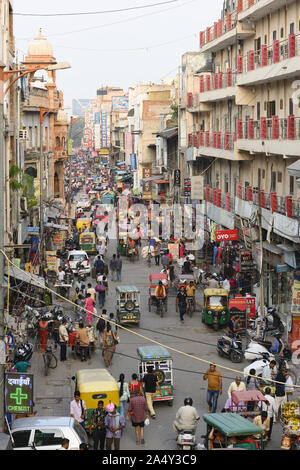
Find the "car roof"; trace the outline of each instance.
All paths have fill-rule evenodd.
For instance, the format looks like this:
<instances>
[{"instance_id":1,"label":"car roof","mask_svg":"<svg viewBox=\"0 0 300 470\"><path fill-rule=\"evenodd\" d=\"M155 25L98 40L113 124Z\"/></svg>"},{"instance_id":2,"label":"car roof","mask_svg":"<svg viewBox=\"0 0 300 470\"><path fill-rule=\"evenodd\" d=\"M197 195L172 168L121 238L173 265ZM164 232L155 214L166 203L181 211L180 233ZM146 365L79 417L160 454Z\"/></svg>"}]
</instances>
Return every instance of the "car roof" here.
<instances>
[{"instance_id":1,"label":"car roof","mask_svg":"<svg viewBox=\"0 0 300 470\"><path fill-rule=\"evenodd\" d=\"M28 418L24 418L16 419L12 424L12 430L27 428L38 428L42 426L45 427L51 427L55 426L68 427L72 426L74 423L74 418L70 417L65 417L45 416L40 417Z\"/></svg>"}]
</instances>

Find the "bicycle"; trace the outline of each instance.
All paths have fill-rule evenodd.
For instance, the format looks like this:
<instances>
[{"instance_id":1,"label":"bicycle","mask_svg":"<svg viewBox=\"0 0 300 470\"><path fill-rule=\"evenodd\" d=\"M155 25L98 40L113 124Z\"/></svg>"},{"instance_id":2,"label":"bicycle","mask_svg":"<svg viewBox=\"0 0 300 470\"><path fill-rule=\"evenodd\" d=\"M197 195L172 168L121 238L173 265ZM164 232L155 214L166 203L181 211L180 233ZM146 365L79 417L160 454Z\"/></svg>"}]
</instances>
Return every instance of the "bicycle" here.
<instances>
[{"instance_id":1,"label":"bicycle","mask_svg":"<svg viewBox=\"0 0 300 470\"><path fill-rule=\"evenodd\" d=\"M149 268L151 265L151 261L152 255L150 251L147 256L147 262Z\"/></svg>"},{"instance_id":2,"label":"bicycle","mask_svg":"<svg viewBox=\"0 0 300 470\"><path fill-rule=\"evenodd\" d=\"M165 312L166 314L167 310L167 303L166 299L162 298L157 298L157 313L159 313L161 318L163 317L163 313Z\"/></svg>"},{"instance_id":3,"label":"bicycle","mask_svg":"<svg viewBox=\"0 0 300 470\"><path fill-rule=\"evenodd\" d=\"M188 297L188 303L187 312L189 315L191 317L195 311L195 301L194 297Z\"/></svg>"},{"instance_id":4,"label":"bicycle","mask_svg":"<svg viewBox=\"0 0 300 470\"><path fill-rule=\"evenodd\" d=\"M46 377L48 374L49 368L51 369L55 369L57 366L57 359L55 355L53 354L52 349L49 345L43 354L44 366L44 372Z\"/></svg>"}]
</instances>

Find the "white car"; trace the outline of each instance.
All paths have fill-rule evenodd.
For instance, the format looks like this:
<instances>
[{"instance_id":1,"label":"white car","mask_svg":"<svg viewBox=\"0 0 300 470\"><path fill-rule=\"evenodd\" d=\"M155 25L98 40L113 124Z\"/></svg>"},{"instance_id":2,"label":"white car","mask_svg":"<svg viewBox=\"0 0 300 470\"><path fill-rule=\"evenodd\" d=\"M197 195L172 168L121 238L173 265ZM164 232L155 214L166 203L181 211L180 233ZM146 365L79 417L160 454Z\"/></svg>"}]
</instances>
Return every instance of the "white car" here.
<instances>
[{"instance_id":1,"label":"white car","mask_svg":"<svg viewBox=\"0 0 300 470\"><path fill-rule=\"evenodd\" d=\"M19 418L15 420L12 425L11 428L12 437L14 442L14 450L56 450L61 449L61 445L62 439L66 438L69 439L69 450L79 450L80 443L88 443L88 438L86 432L80 424L71 417L52 417Z\"/></svg>"},{"instance_id":2,"label":"white car","mask_svg":"<svg viewBox=\"0 0 300 470\"><path fill-rule=\"evenodd\" d=\"M76 208L77 210L81 208L81 209L86 210L90 210L91 208L91 200L90 202L89 198L81 197L80 201L77 202Z\"/></svg>"},{"instance_id":3,"label":"white car","mask_svg":"<svg viewBox=\"0 0 300 470\"><path fill-rule=\"evenodd\" d=\"M68 255L67 264L72 270L74 274L76 273L77 275L77 265L80 261L82 263L85 274L89 275L91 273L91 269L89 257L85 251L75 250L71 251L69 251Z\"/></svg>"}]
</instances>

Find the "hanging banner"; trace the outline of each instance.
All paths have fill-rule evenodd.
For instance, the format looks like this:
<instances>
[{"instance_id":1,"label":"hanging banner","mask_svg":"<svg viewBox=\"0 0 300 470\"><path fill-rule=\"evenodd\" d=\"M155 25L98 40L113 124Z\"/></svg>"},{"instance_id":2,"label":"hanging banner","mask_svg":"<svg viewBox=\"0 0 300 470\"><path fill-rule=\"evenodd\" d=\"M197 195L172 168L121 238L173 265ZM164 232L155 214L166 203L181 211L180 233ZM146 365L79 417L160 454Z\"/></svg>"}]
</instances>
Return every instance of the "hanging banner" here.
<instances>
[{"instance_id":1,"label":"hanging banner","mask_svg":"<svg viewBox=\"0 0 300 470\"><path fill-rule=\"evenodd\" d=\"M292 302L291 313L294 314L300 314L300 282L295 280L293 286Z\"/></svg>"},{"instance_id":2,"label":"hanging banner","mask_svg":"<svg viewBox=\"0 0 300 470\"><path fill-rule=\"evenodd\" d=\"M238 232L238 230L223 230L221 231L216 231L215 233L215 237L216 241L235 241L239 239Z\"/></svg>"},{"instance_id":3,"label":"hanging banner","mask_svg":"<svg viewBox=\"0 0 300 470\"><path fill-rule=\"evenodd\" d=\"M72 156L73 153L72 148L72 139L68 139L68 144L67 148L68 152L68 156Z\"/></svg>"}]
</instances>

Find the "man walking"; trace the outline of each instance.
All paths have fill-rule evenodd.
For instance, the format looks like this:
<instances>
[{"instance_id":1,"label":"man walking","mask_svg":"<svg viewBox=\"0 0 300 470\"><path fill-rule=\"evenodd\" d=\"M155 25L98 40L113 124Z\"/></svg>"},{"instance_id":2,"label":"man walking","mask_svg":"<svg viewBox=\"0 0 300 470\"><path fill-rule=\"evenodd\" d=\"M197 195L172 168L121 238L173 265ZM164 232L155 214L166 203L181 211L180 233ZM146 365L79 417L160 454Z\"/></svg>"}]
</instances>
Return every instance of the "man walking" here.
<instances>
[{"instance_id":1,"label":"man walking","mask_svg":"<svg viewBox=\"0 0 300 470\"><path fill-rule=\"evenodd\" d=\"M215 413L217 409L218 396L222 394L222 376L220 372L216 368L215 364L210 364L210 367L205 374L203 378L204 380L208 380L207 398L207 402L209 406L209 412Z\"/></svg>"},{"instance_id":2,"label":"man walking","mask_svg":"<svg viewBox=\"0 0 300 470\"><path fill-rule=\"evenodd\" d=\"M93 434L93 438L94 442L93 450L98 450L99 445L100 443L100 450L104 450L105 446L106 432L105 420L107 415L107 412L104 407L104 403L101 399L98 403L98 407L92 411L90 425L90 434L94 433ZM94 425L94 429L92 429Z\"/></svg>"},{"instance_id":3,"label":"man walking","mask_svg":"<svg viewBox=\"0 0 300 470\"><path fill-rule=\"evenodd\" d=\"M147 373L143 376L144 388L145 394L148 407L152 419L155 419L156 415L153 406L153 400L156 393L156 389L160 390L160 386L157 377L153 372L153 366L149 366L148 368L147 366Z\"/></svg>"},{"instance_id":4,"label":"man walking","mask_svg":"<svg viewBox=\"0 0 300 470\"><path fill-rule=\"evenodd\" d=\"M137 445L145 443L144 438L144 426L145 420L149 418L148 409L147 403L142 393L141 389L137 389L134 395L130 400L127 418L129 421L129 416L131 416L132 424L135 428L136 434L136 441Z\"/></svg>"},{"instance_id":5,"label":"man walking","mask_svg":"<svg viewBox=\"0 0 300 470\"><path fill-rule=\"evenodd\" d=\"M120 256L120 254L117 255L116 264L116 271L117 281L120 282L121 282L122 268L122 264L123 264L122 260Z\"/></svg>"},{"instance_id":6,"label":"man walking","mask_svg":"<svg viewBox=\"0 0 300 470\"><path fill-rule=\"evenodd\" d=\"M116 254L114 254L112 259L111 259L109 267L111 271L111 278L114 283L116 281L116 277L117 263Z\"/></svg>"},{"instance_id":7,"label":"man walking","mask_svg":"<svg viewBox=\"0 0 300 470\"><path fill-rule=\"evenodd\" d=\"M94 266L95 266L96 274L96 278L97 276L104 268L104 264L103 260L102 260L100 255L99 255L96 260Z\"/></svg>"},{"instance_id":8,"label":"man walking","mask_svg":"<svg viewBox=\"0 0 300 470\"><path fill-rule=\"evenodd\" d=\"M85 422L87 418L86 404L85 403L81 398L80 400L80 393L79 391L75 391L74 396L74 400L71 401L70 406L70 414L85 430Z\"/></svg>"},{"instance_id":9,"label":"man walking","mask_svg":"<svg viewBox=\"0 0 300 470\"><path fill-rule=\"evenodd\" d=\"M66 361L67 350L67 346L69 338L68 332L66 326L67 322L64 318L62 321L62 323L59 328L59 332L60 352L60 361L62 362Z\"/></svg>"}]
</instances>

